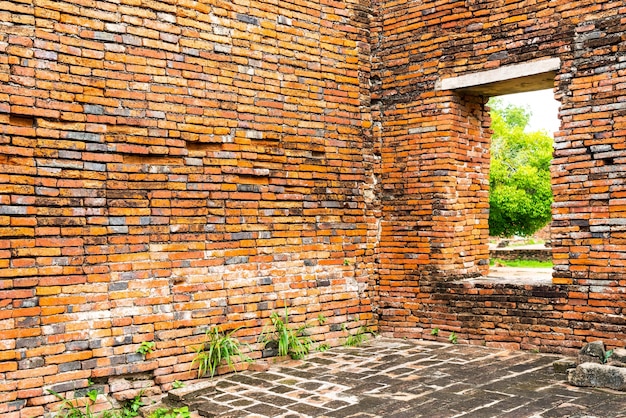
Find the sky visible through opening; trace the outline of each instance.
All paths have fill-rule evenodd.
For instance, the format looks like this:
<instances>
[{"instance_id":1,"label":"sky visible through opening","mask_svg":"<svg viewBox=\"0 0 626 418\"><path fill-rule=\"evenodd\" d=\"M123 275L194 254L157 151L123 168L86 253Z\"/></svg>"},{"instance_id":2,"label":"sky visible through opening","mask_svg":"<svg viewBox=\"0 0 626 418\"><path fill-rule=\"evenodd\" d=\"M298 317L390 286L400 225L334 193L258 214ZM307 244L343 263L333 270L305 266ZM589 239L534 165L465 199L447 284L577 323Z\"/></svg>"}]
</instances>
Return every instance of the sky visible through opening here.
<instances>
[{"instance_id":1,"label":"sky visible through opening","mask_svg":"<svg viewBox=\"0 0 626 418\"><path fill-rule=\"evenodd\" d=\"M505 106L508 104L518 105L527 107L531 110L532 114L527 131L535 131L544 129L552 136L559 128L558 112L559 102L554 98L552 89L522 93L518 93L499 97Z\"/></svg>"}]
</instances>

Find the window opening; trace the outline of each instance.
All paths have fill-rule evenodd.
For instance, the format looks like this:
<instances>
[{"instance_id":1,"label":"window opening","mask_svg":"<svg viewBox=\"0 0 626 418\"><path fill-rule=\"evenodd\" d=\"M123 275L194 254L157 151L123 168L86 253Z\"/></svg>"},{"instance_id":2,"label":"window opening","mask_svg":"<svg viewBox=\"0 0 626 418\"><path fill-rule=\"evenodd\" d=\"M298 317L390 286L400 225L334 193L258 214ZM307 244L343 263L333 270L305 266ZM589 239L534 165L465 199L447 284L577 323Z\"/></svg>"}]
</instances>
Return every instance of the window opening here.
<instances>
[{"instance_id":1,"label":"window opening","mask_svg":"<svg viewBox=\"0 0 626 418\"><path fill-rule=\"evenodd\" d=\"M552 89L492 97L488 103L491 109L493 134L491 143L490 194L490 254L491 264L489 278L514 283L550 283L552 272L550 245L550 231L552 191L550 183L550 169L554 140L554 132L559 129L558 108L560 103L554 99Z\"/></svg>"}]
</instances>

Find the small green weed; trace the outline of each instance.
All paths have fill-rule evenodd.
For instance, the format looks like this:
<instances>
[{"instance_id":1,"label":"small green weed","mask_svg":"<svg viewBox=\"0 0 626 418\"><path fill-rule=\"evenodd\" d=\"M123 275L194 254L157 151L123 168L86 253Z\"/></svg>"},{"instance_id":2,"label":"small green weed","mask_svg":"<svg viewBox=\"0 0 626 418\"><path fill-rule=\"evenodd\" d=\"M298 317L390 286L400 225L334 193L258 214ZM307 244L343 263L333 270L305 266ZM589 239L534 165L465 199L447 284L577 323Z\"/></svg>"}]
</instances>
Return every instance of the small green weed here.
<instances>
[{"instance_id":1,"label":"small green weed","mask_svg":"<svg viewBox=\"0 0 626 418\"><path fill-rule=\"evenodd\" d=\"M148 418L190 418L191 415L187 406L185 406L178 408L169 408L171 409L163 408L159 408L150 414Z\"/></svg>"},{"instance_id":2,"label":"small green weed","mask_svg":"<svg viewBox=\"0 0 626 418\"><path fill-rule=\"evenodd\" d=\"M438 336L439 332L439 328L435 328L433 329L432 329L430 334L434 336Z\"/></svg>"},{"instance_id":3,"label":"small green weed","mask_svg":"<svg viewBox=\"0 0 626 418\"><path fill-rule=\"evenodd\" d=\"M144 404L141 399L142 394L138 394L132 399L127 400L124 404L121 410L116 413L112 418L133 418L139 416L139 410Z\"/></svg>"},{"instance_id":4,"label":"small green weed","mask_svg":"<svg viewBox=\"0 0 626 418\"><path fill-rule=\"evenodd\" d=\"M277 312L273 312L270 317L271 324L273 329L268 330L264 330L261 336L261 340L266 346L269 344L277 344L278 356L284 356L288 355L293 359L303 359L310 351L312 341L309 336L305 334L306 324L301 326L295 330L290 327L288 310L285 305L284 314L283 318Z\"/></svg>"},{"instance_id":5,"label":"small green weed","mask_svg":"<svg viewBox=\"0 0 626 418\"><path fill-rule=\"evenodd\" d=\"M610 357L613 355L614 351L614 350L610 349L612 350L607 350L604 354L603 363L607 363Z\"/></svg>"},{"instance_id":6,"label":"small green weed","mask_svg":"<svg viewBox=\"0 0 626 418\"><path fill-rule=\"evenodd\" d=\"M48 388L48 393L54 396L61 401L61 407L58 412L53 416L56 418L94 418L98 417L103 418L117 418L122 416L115 411L105 411L98 415L90 409L96 402L99 393L97 389L92 389L85 394L86 400L81 403L79 399L69 400L62 395Z\"/></svg>"},{"instance_id":7,"label":"small green weed","mask_svg":"<svg viewBox=\"0 0 626 418\"><path fill-rule=\"evenodd\" d=\"M86 393L86 395L94 404L96 401L99 393L97 389L92 389Z\"/></svg>"},{"instance_id":8,"label":"small green weed","mask_svg":"<svg viewBox=\"0 0 626 418\"><path fill-rule=\"evenodd\" d=\"M97 398L98 394L97 390L92 390L87 393L87 397L90 402L84 401L82 407L78 401L70 401L60 394L50 389L46 390L61 401L61 407L58 412L54 416L57 418L92 418L97 416L90 410Z\"/></svg>"},{"instance_id":9,"label":"small green weed","mask_svg":"<svg viewBox=\"0 0 626 418\"><path fill-rule=\"evenodd\" d=\"M324 315L320 313L317 317L318 322L321 326L322 325L327 321L327 319Z\"/></svg>"},{"instance_id":10,"label":"small green weed","mask_svg":"<svg viewBox=\"0 0 626 418\"><path fill-rule=\"evenodd\" d=\"M329 344L325 343L322 343L315 349L320 352L324 352L330 349L331 348Z\"/></svg>"},{"instance_id":11,"label":"small green weed","mask_svg":"<svg viewBox=\"0 0 626 418\"><path fill-rule=\"evenodd\" d=\"M350 261L348 259L344 259L343 264L344 266L348 266L350 265Z\"/></svg>"},{"instance_id":12,"label":"small green weed","mask_svg":"<svg viewBox=\"0 0 626 418\"><path fill-rule=\"evenodd\" d=\"M361 326L355 334L347 336L343 346L354 347L359 346L363 344L368 338L367 334L374 335L374 332L370 330L367 326ZM346 329L344 325L344 330Z\"/></svg>"},{"instance_id":13,"label":"small green weed","mask_svg":"<svg viewBox=\"0 0 626 418\"><path fill-rule=\"evenodd\" d=\"M154 351L155 346L155 342L149 341L143 341L137 349L136 352L145 356L145 355Z\"/></svg>"},{"instance_id":14,"label":"small green weed","mask_svg":"<svg viewBox=\"0 0 626 418\"><path fill-rule=\"evenodd\" d=\"M139 408L144 405L141 399L142 394L137 395L133 399L126 401L120 410L110 410L97 414L92 411L92 406L96 403L99 393L97 389L93 389L87 392L85 396L88 400L84 401L81 406L78 400L71 401L53 390L48 389L48 392L62 401L61 409L53 416L56 418L133 418L139 416Z\"/></svg>"},{"instance_id":15,"label":"small green weed","mask_svg":"<svg viewBox=\"0 0 626 418\"><path fill-rule=\"evenodd\" d=\"M98 414L91 410L96 401L100 392L96 389L89 390L85 395L86 400L81 403L79 399L69 400L62 395L50 389L46 390L61 401L61 406L58 412L53 415L56 418L123 418L134 417L138 415L124 415L124 409L120 411L104 411Z\"/></svg>"},{"instance_id":16,"label":"small green weed","mask_svg":"<svg viewBox=\"0 0 626 418\"><path fill-rule=\"evenodd\" d=\"M247 361L252 361L240 351L241 344L233 335L239 328L236 329L226 334L221 333L217 327L213 327L206 331L207 341L195 350L196 355L192 362L191 367L198 364L198 378L208 373L213 377L221 364L225 363L235 372L235 368L233 358L237 356L240 360Z\"/></svg>"},{"instance_id":17,"label":"small green weed","mask_svg":"<svg viewBox=\"0 0 626 418\"><path fill-rule=\"evenodd\" d=\"M448 340L449 342L453 344L457 344L458 342L458 337L456 333L454 332L453 332L449 335Z\"/></svg>"},{"instance_id":18,"label":"small green weed","mask_svg":"<svg viewBox=\"0 0 626 418\"><path fill-rule=\"evenodd\" d=\"M172 383L172 387L175 389L178 389L184 387L185 385L184 383L178 380L177 380Z\"/></svg>"}]
</instances>

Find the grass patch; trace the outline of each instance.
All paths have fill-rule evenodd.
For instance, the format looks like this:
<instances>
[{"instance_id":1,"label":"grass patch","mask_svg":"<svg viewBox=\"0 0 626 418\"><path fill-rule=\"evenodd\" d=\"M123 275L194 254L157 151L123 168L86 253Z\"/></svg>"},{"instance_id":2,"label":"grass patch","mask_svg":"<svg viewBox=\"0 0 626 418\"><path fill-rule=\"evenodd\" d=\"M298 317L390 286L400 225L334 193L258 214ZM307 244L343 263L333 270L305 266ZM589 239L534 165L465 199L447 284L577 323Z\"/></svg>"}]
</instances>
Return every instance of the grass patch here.
<instances>
[{"instance_id":1,"label":"grass patch","mask_svg":"<svg viewBox=\"0 0 626 418\"><path fill-rule=\"evenodd\" d=\"M541 240L529 239L524 241L518 242L512 242L506 247L504 248L510 248L521 247L530 245L545 244L545 241Z\"/></svg>"},{"instance_id":2,"label":"grass patch","mask_svg":"<svg viewBox=\"0 0 626 418\"><path fill-rule=\"evenodd\" d=\"M508 267L521 268L552 268L554 264L550 261L528 260L510 260L494 259L490 259L490 266Z\"/></svg>"}]
</instances>

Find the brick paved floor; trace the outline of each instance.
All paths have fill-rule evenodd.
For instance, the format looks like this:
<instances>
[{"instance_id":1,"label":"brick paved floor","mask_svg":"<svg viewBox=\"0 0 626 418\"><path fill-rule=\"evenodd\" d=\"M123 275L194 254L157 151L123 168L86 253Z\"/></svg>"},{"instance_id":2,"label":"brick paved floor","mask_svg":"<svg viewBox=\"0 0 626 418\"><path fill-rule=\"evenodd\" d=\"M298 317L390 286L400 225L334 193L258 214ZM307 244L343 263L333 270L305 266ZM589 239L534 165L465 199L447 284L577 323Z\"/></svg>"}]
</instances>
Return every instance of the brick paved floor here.
<instances>
[{"instance_id":1,"label":"brick paved floor","mask_svg":"<svg viewBox=\"0 0 626 418\"><path fill-rule=\"evenodd\" d=\"M552 366L556 356L463 345L453 345L423 341L408 341L378 338L359 348L338 347L323 353L313 353L305 361L287 361L276 364L266 371L245 371L216 378L214 391L188 396L184 402L204 416L213 417L438 417L543 417L596 417L601 418L626 417L626 394L607 390L571 387L564 383L565 375L554 373Z\"/></svg>"}]
</instances>

